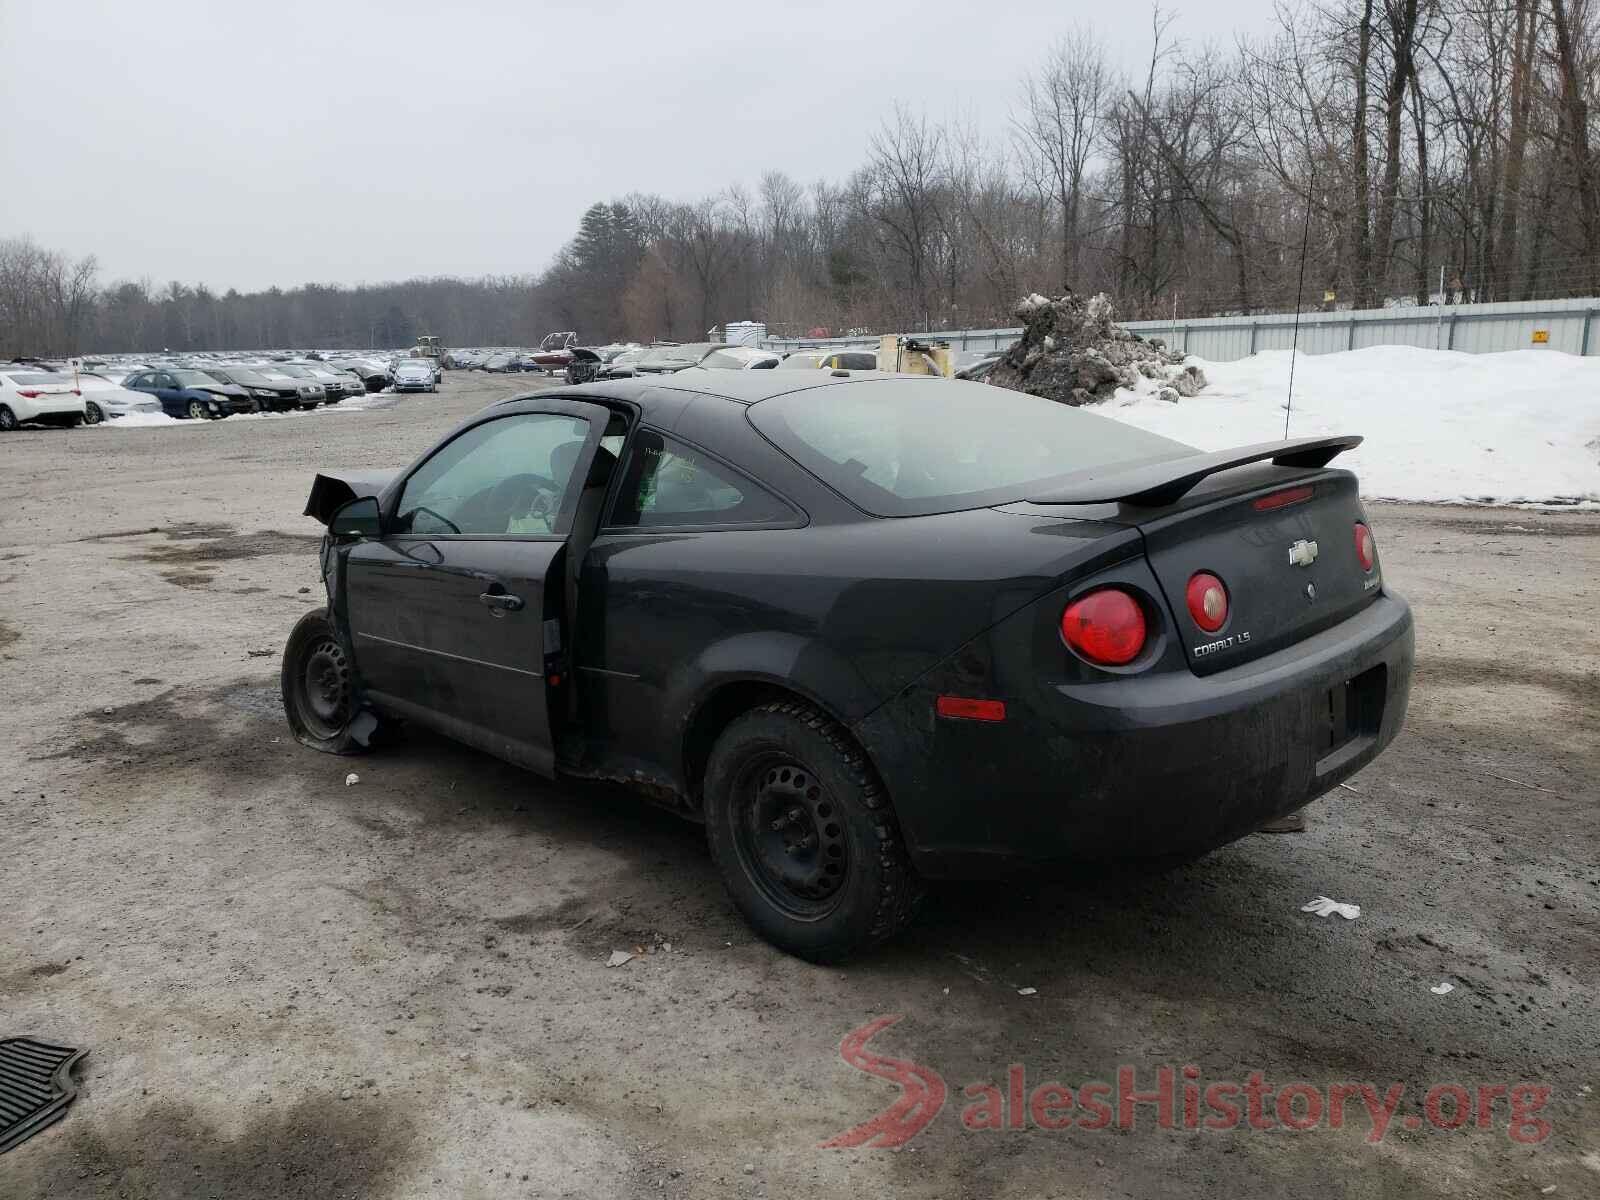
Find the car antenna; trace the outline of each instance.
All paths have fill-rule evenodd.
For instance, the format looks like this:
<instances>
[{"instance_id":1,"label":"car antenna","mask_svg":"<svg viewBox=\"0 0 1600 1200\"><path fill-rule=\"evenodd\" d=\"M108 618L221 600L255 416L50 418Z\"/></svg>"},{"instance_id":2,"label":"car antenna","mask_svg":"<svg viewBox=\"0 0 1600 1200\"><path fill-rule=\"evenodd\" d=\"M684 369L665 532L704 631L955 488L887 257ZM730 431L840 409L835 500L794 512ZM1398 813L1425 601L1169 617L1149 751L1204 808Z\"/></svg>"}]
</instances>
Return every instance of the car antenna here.
<instances>
[{"instance_id":1,"label":"car antenna","mask_svg":"<svg viewBox=\"0 0 1600 1200\"><path fill-rule=\"evenodd\" d=\"M1308 175L1308 191L1304 210L1302 240L1291 346L1291 359L1285 410L1284 439L1288 440L1292 403L1294 378L1300 317L1304 286L1304 279L1308 245L1311 199L1314 188L1314 170Z\"/></svg>"}]
</instances>

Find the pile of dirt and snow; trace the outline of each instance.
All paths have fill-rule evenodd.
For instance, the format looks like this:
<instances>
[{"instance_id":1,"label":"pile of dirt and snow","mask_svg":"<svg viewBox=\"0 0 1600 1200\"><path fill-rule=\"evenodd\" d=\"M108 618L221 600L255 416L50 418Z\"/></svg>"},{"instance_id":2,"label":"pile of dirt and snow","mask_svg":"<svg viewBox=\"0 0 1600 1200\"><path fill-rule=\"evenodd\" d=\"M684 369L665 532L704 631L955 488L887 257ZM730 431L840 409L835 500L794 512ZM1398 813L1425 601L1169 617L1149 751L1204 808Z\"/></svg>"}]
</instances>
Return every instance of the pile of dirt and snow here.
<instances>
[{"instance_id":1,"label":"pile of dirt and snow","mask_svg":"<svg viewBox=\"0 0 1600 1200\"><path fill-rule=\"evenodd\" d=\"M1086 299L1070 293L1054 299L1033 293L1019 303L1013 312L1024 327L1022 337L1009 348L988 377L989 383L1075 406L1111 398L1120 388L1152 392L1159 399L1169 402L1196 395L1208 382L1201 369L1157 340L1145 339L1116 325L1114 304L1104 293Z\"/></svg>"},{"instance_id":2,"label":"pile of dirt and snow","mask_svg":"<svg viewBox=\"0 0 1600 1200\"><path fill-rule=\"evenodd\" d=\"M1356 472L1367 497L1398 500L1600 507L1600 358L1532 350L1480 355L1399 346L1295 357L1293 402L1288 431L1290 437L1361 433L1366 442L1333 464ZM1176 405L1158 401L1149 382L1120 392L1093 411L1211 451L1284 437L1291 352L1273 350L1234 362L1201 364L1212 383L1203 395Z\"/></svg>"}]
</instances>

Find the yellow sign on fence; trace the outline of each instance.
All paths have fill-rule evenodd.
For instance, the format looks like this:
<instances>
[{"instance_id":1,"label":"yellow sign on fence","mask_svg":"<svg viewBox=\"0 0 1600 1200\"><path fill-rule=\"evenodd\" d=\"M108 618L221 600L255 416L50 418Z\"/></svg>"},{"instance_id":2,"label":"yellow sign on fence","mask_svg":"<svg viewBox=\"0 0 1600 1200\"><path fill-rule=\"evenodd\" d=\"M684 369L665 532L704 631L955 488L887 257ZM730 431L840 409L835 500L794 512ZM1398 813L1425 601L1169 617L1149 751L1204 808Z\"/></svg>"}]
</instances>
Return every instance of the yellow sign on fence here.
<instances>
[{"instance_id":1,"label":"yellow sign on fence","mask_svg":"<svg viewBox=\"0 0 1600 1200\"><path fill-rule=\"evenodd\" d=\"M1536 329L1532 331L1532 344L1547 344L1549 341L1549 331L1546 329Z\"/></svg>"}]
</instances>

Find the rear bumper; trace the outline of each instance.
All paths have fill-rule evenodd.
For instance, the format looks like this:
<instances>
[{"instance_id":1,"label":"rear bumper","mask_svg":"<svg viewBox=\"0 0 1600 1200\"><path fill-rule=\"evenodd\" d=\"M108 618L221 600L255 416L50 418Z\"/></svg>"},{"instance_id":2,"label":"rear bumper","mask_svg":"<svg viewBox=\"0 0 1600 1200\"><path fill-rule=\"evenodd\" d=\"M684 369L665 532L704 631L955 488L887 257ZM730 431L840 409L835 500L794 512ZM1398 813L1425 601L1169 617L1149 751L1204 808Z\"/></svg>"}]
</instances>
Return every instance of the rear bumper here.
<instances>
[{"instance_id":1,"label":"rear bumper","mask_svg":"<svg viewBox=\"0 0 1600 1200\"><path fill-rule=\"evenodd\" d=\"M81 415L86 411L82 397L70 395L42 394L34 398L14 396L4 401L19 421L29 421L42 418Z\"/></svg>"},{"instance_id":2,"label":"rear bumper","mask_svg":"<svg viewBox=\"0 0 1600 1200\"><path fill-rule=\"evenodd\" d=\"M1185 670L1086 683L1042 682L1032 694L1006 697L1006 720L995 723L936 719L932 714L940 679L907 690L859 724L857 732L887 784L918 869L932 877L991 877L1091 859L1195 856L1250 833L1273 818L1299 809L1372 761L1393 740L1405 718L1414 653L1412 616L1404 600L1387 592L1354 617L1274 654L1201 678Z\"/></svg>"}]
</instances>

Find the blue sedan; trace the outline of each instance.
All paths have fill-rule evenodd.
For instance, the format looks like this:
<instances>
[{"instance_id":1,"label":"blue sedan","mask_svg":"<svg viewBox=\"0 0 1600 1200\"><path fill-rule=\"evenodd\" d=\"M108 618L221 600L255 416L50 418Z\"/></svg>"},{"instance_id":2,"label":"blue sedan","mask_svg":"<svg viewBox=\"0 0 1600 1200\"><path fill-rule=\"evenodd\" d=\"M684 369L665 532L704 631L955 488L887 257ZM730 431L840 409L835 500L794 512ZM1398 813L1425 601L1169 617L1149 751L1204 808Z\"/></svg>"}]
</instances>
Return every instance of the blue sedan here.
<instances>
[{"instance_id":1,"label":"blue sedan","mask_svg":"<svg viewBox=\"0 0 1600 1200\"><path fill-rule=\"evenodd\" d=\"M200 371L181 369L162 369L137 372L124 380L122 386L131 390L146 392L156 397L167 415L182 419L216 419L238 412L252 411L253 405L244 389L220 382Z\"/></svg>"}]
</instances>

